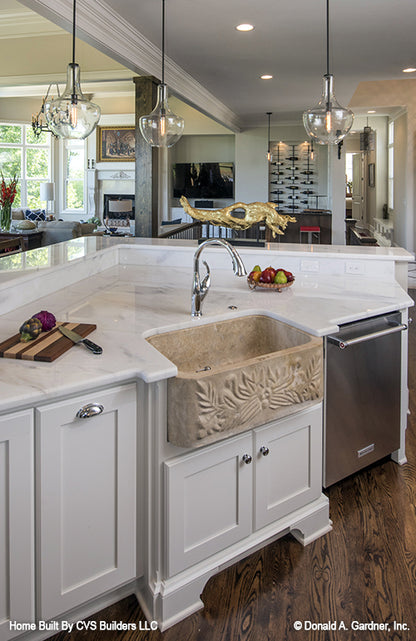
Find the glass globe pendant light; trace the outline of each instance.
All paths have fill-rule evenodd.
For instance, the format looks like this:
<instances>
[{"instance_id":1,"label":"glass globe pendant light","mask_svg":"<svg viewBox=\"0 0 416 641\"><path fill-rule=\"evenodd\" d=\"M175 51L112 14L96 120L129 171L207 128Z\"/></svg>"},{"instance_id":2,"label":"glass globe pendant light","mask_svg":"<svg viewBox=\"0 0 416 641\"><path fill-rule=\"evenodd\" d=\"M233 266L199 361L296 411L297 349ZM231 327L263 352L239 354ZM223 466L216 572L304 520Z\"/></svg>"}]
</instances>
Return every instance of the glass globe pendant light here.
<instances>
[{"instance_id":1,"label":"glass globe pendant light","mask_svg":"<svg viewBox=\"0 0 416 641\"><path fill-rule=\"evenodd\" d=\"M76 0L73 0L73 24L72 47L72 62L68 64L67 71L67 81L65 89L61 96L54 100L47 101L44 108L45 116L48 126L52 133L61 138L74 139L84 139L92 133L96 126L100 118L101 112L100 107L87 99L82 93L80 85L80 69L79 65L75 63L75 30Z\"/></svg>"},{"instance_id":2,"label":"glass globe pendant light","mask_svg":"<svg viewBox=\"0 0 416 641\"><path fill-rule=\"evenodd\" d=\"M167 86L164 81L165 53L165 0L162 0L162 80L157 89L157 102L155 107L149 115L142 116L139 120L139 126L142 134L147 143L154 147L171 147L179 140L183 133L184 127L184 119L174 114L169 107Z\"/></svg>"},{"instance_id":3,"label":"glass globe pendant light","mask_svg":"<svg viewBox=\"0 0 416 641\"><path fill-rule=\"evenodd\" d=\"M327 71L323 78L323 90L321 98L317 105L304 112L303 117L303 121L305 129L309 136L319 144L337 144L347 135L351 128L353 123L354 115L352 111L341 106L336 99L333 88L333 75L329 73L329 0L326 0L327 40Z\"/></svg>"}]
</instances>

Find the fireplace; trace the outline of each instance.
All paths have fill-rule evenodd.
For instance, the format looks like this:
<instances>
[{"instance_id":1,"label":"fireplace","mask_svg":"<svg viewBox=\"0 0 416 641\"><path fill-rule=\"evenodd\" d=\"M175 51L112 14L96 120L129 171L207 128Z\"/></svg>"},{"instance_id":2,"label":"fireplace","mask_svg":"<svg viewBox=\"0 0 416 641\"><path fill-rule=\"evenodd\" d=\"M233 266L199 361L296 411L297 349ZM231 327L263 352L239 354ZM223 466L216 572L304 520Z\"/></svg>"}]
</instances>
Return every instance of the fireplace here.
<instances>
[{"instance_id":1,"label":"fireplace","mask_svg":"<svg viewBox=\"0 0 416 641\"><path fill-rule=\"evenodd\" d=\"M130 219L134 220L135 216L135 194L104 194L103 219L118 219L123 220ZM128 205L126 201L131 201L131 209ZM118 208L117 203L121 203ZM123 206L124 202L126 206Z\"/></svg>"}]
</instances>

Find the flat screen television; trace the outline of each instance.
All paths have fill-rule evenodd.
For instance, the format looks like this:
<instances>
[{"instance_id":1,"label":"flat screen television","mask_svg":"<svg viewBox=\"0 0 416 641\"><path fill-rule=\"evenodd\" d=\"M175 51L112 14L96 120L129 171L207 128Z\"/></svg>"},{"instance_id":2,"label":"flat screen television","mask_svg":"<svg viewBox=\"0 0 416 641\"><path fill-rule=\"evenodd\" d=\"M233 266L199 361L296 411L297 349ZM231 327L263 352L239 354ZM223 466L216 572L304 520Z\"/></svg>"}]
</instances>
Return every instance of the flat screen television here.
<instances>
[{"instance_id":1,"label":"flat screen television","mask_svg":"<svg viewBox=\"0 0 416 641\"><path fill-rule=\"evenodd\" d=\"M217 162L213 163L177 163L173 165L173 196L178 199L183 195L189 198L214 198L218 199L225 198L231 199L234 198L234 164L225 162Z\"/></svg>"}]
</instances>

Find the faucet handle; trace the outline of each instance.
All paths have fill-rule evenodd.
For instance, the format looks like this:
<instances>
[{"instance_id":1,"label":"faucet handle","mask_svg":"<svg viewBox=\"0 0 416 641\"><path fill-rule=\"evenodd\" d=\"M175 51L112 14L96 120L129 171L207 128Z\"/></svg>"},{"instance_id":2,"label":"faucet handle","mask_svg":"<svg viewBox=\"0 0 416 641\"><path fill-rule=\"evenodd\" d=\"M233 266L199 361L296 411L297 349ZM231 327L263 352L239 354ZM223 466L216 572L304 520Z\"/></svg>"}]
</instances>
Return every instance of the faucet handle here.
<instances>
[{"instance_id":1,"label":"faucet handle","mask_svg":"<svg viewBox=\"0 0 416 641\"><path fill-rule=\"evenodd\" d=\"M201 295L201 299L207 295L208 291L211 283L210 270L208 263L204 260L203 263L207 271L207 272L204 278L201 283L200 291Z\"/></svg>"}]
</instances>

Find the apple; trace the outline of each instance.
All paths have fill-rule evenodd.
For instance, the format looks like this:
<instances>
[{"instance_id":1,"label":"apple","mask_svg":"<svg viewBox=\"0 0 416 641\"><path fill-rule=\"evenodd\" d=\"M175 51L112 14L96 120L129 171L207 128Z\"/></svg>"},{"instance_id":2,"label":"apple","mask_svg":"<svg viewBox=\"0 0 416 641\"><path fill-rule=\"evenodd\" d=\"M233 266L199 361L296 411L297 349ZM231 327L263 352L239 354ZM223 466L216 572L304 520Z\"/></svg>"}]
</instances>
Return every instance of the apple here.
<instances>
[{"instance_id":1,"label":"apple","mask_svg":"<svg viewBox=\"0 0 416 641\"><path fill-rule=\"evenodd\" d=\"M272 267L270 266L261 272L260 281L260 282L267 283L273 283L276 274L276 270Z\"/></svg>"},{"instance_id":2,"label":"apple","mask_svg":"<svg viewBox=\"0 0 416 641\"><path fill-rule=\"evenodd\" d=\"M282 270L284 273L287 279L287 282L292 282L294 280L294 276L293 275L290 271L284 270Z\"/></svg>"}]
</instances>

